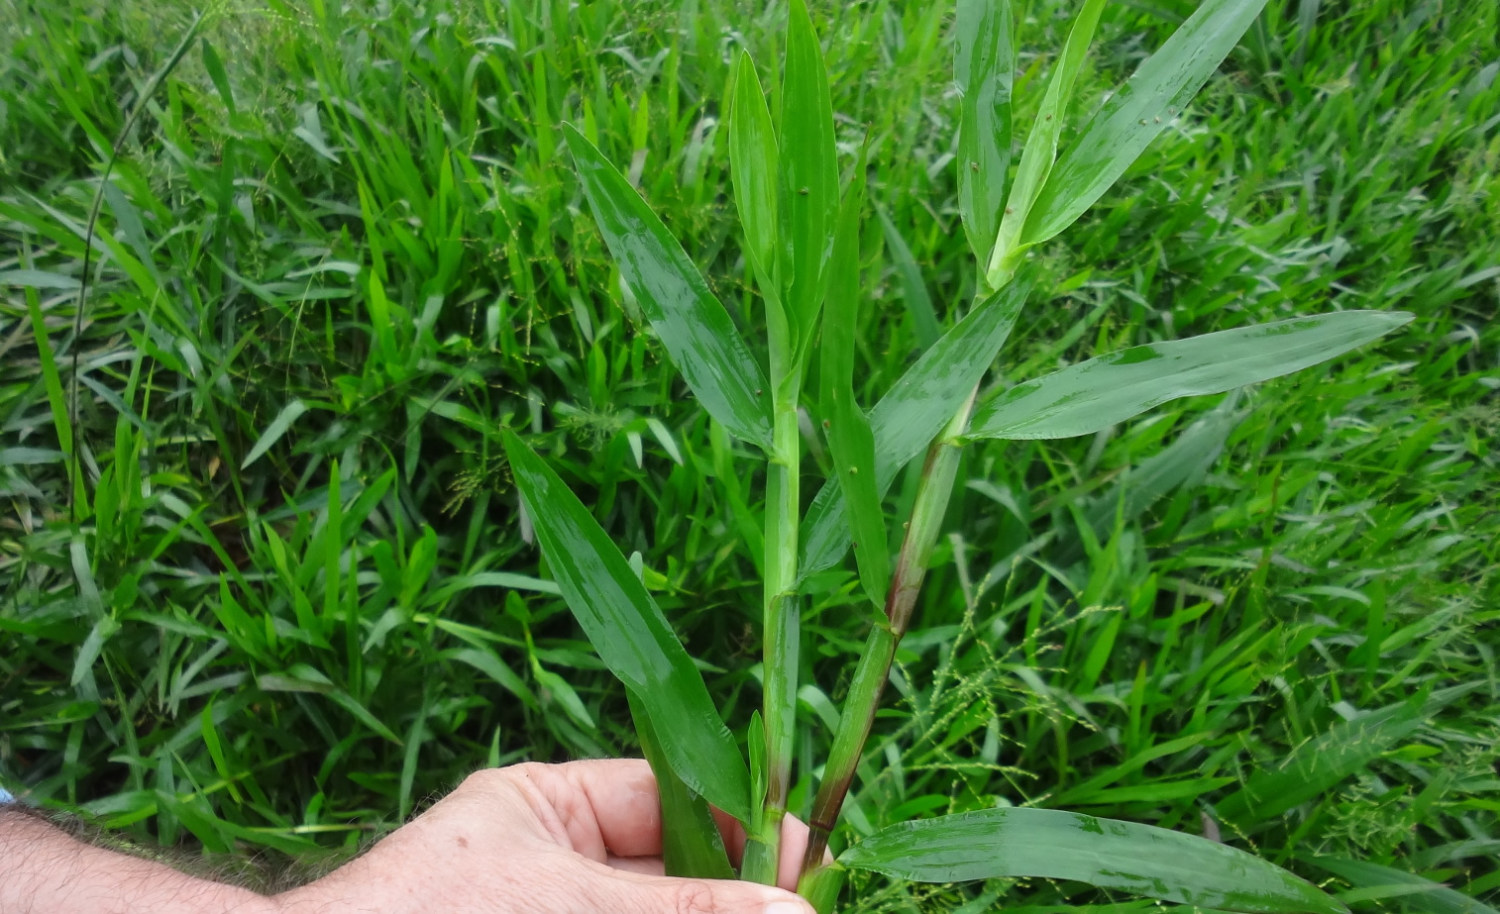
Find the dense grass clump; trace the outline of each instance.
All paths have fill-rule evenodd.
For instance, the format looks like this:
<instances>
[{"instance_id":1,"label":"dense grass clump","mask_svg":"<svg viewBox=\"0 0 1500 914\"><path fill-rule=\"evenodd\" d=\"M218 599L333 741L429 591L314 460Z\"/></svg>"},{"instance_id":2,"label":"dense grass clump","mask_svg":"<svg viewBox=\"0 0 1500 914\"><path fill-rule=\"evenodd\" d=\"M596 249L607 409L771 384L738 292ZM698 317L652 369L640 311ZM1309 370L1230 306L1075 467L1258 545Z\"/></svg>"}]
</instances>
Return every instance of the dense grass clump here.
<instances>
[{"instance_id":1,"label":"dense grass clump","mask_svg":"<svg viewBox=\"0 0 1500 914\"><path fill-rule=\"evenodd\" d=\"M493 2L224 6L154 96L142 94L193 17L180 0L114 5L76 1L0 7L0 575L0 782L34 800L79 807L147 841L242 853L354 847L481 764L635 752L623 695L573 626L517 506L498 432L516 428L593 508L677 627L738 731L757 704L761 479L744 477L741 449L686 396L606 255L562 146L561 124L579 124L639 187L741 321L758 322L728 188L723 116L736 52L774 62L783 12L718 4ZM1329 885L1355 908L1460 906L1500 897L1500 687L1495 682L1500 566L1500 201L1500 24L1493 4L1273 3L1215 80L1088 217L1036 255L1043 284L995 378L1024 377L1124 346L1328 309L1409 309L1417 321L1376 347L1240 395L1184 401L1084 441L990 443L968 449L938 556L846 816L855 835L896 820L1005 802L1066 808L1219 836ZM889 386L975 286L956 209L949 7L879 1L814 9L826 42L837 126L849 156L870 136L869 198L880 214L864 233L866 401ZM800 739L823 746L866 628L851 565L816 579L806 621ZM1068 883L913 889L858 884L860 910L964 910L1110 900ZM1080 117L1192 6L1111 4ZM1018 125L1029 121L1069 11L1057 3L1019 3ZM829 469L820 437L807 428L808 459ZM914 479L892 495L893 516L904 516ZM1453 887L1412 893L1408 873Z\"/></svg>"}]
</instances>

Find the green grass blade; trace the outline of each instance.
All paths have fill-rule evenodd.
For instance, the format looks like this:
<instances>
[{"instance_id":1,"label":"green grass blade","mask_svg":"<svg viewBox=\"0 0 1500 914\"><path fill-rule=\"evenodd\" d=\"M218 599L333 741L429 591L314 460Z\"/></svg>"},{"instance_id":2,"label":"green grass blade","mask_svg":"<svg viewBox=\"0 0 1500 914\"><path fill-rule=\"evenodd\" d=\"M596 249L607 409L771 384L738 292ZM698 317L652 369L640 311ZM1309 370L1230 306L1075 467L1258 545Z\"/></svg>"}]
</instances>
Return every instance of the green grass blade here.
<instances>
[{"instance_id":1,"label":"green grass blade","mask_svg":"<svg viewBox=\"0 0 1500 914\"><path fill-rule=\"evenodd\" d=\"M1220 843L1156 827L1054 810L1027 808L998 808L903 823L885 829L846 851L838 861L851 869L871 870L910 881L943 883L995 878L1048 878L1074 880L1102 887L1199 907L1251 912L1303 911L1342 914L1347 909L1311 884L1255 856Z\"/></svg>"},{"instance_id":2,"label":"green grass blade","mask_svg":"<svg viewBox=\"0 0 1500 914\"><path fill-rule=\"evenodd\" d=\"M820 45L803 0L793 0L790 8L781 114L780 172L784 239L782 280L788 319L794 326L798 365L808 351L823 298L826 264L839 207L838 176L831 100L826 69Z\"/></svg>"},{"instance_id":3,"label":"green grass blade","mask_svg":"<svg viewBox=\"0 0 1500 914\"><path fill-rule=\"evenodd\" d=\"M276 417L259 436L241 463L241 470L248 468L254 463L282 438L296 421L309 410L308 406L300 399L294 399L283 407Z\"/></svg>"},{"instance_id":4,"label":"green grass blade","mask_svg":"<svg viewBox=\"0 0 1500 914\"><path fill-rule=\"evenodd\" d=\"M1128 522L1133 520L1155 501L1180 486L1202 478L1219 457L1229 436L1248 413L1239 407L1239 393L1231 393L1225 401L1193 423L1171 445L1132 468L1103 495L1085 504L1084 516L1096 535L1105 537L1117 516Z\"/></svg>"},{"instance_id":5,"label":"green grass blade","mask_svg":"<svg viewBox=\"0 0 1500 914\"><path fill-rule=\"evenodd\" d=\"M825 430L838 484L849 512L861 585L876 608L883 606L890 575L890 558L875 465L874 439L868 417L854 400L853 385L855 339L859 325L859 228L864 195L864 159L863 154L841 210L830 266L820 346L820 394Z\"/></svg>"},{"instance_id":6,"label":"green grass blade","mask_svg":"<svg viewBox=\"0 0 1500 914\"><path fill-rule=\"evenodd\" d=\"M709 414L737 437L768 449L772 445L769 391L764 372L727 313L682 248L641 197L593 145L571 126L564 126L565 137L604 239L642 308L682 376Z\"/></svg>"},{"instance_id":7,"label":"green grass blade","mask_svg":"<svg viewBox=\"0 0 1500 914\"><path fill-rule=\"evenodd\" d=\"M1082 68L1104 5L1103 0L1086 0L1070 31L1063 50L1053 70L1034 123L1027 139L988 264L986 280L990 288L998 288L1010 278L1026 246L1020 241L1023 228L1034 203L1047 183L1057 156L1058 141L1077 77Z\"/></svg>"},{"instance_id":8,"label":"green grass blade","mask_svg":"<svg viewBox=\"0 0 1500 914\"><path fill-rule=\"evenodd\" d=\"M43 313L35 285L28 285L24 294L29 321L39 356L40 372L52 414L55 432L62 452L70 462L73 450L73 422Z\"/></svg>"},{"instance_id":9,"label":"green grass blade","mask_svg":"<svg viewBox=\"0 0 1500 914\"><path fill-rule=\"evenodd\" d=\"M1015 439L1063 438L1094 433L1175 398L1216 393L1281 376L1319 363L1364 344L1409 322L1413 316L1404 312L1346 311L1251 326L1170 342L1133 347L1083 362L1019 385L978 406L967 437Z\"/></svg>"},{"instance_id":10,"label":"green grass blade","mask_svg":"<svg viewBox=\"0 0 1500 914\"><path fill-rule=\"evenodd\" d=\"M958 163L958 182L960 214L971 250L979 264L987 263L997 235L1011 158L1012 96L1015 61L1011 4L1002 0L958 0L955 33L955 80L961 94Z\"/></svg>"},{"instance_id":11,"label":"green grass blade","mask_svg":"<svg viewBox=\"0 0 1500 914\"><path fill-rule=\"evenodd\" d=\"M876 492L883 497L899 470L927 447L977 385L1002 348L1030 291L1029 283L1013 283L982 302L927 350L868 414L874 439ZM803 523L803 552L799 572L804 577L831 567L841 559L850 542L847 508L836 482L831 481L822 488L807 511Z\"/></svg>"},{"instance_id":12,"label":"green grass blade","mask_svg":"<svg viewBox=\"0 0 1500 914\"><path fill-rule=\"evenodd\" d=\"M1321 736L1296 748L1279 767L1254 773L1244 787L1215 804L1214 811L1221 819L1246 827L1256 822L1274 818L1300 804L1315 798L1367 765L1399 740L1408 736L1445 705L1472 690L1473 686L1458 686L1437 692L1424 701L1412 701L1391 705L1337 725Z\"/></svg>"},{"instance_id":13,"label":"green grass blade","mask_svg":"<svg viewBox=\"0 0 1500 914\"><path fill-rule=\"evenodd\" d=\"M750 55L742 50L736 70L729 130L729 148L734 199L746 240L746 250L758 277L771 278L774 274L778 220L777 141L763 91Z\"/></svg>"},{"instance_id":14,"label":"green grass blade","mask_svg":"<svg viewBox=\"0 0 1500 914\"><path fill-rule=\"evenodd\" d=\"M1497 909L1461 892L1415 874L1373 863L1326 856L1312 856L1304 858L1307 862L1333 873L1351 884L1366 902L1395 896L1399 897L1402 909L1423 914L1500 914Z\"/></svg>"},{"instance_id":15,"label":"green grass blade","mask_svg":"<svg viewBox=\"0 0 1500 914\"><path fill-rule=\"evenodd\" d=\"M564 482L513 432L502 432L505 450L543 553L570 609L605 665L639 698L673 770L689 788L740 821L748 821L750 789L746 764L718 713L697 668L621 552Z\"/></svg>"},{"instance_id":16,"label":"green grass blade","mask_svg":"<svg viewBox=\"0 0 1500 914\"><path fill-rule=\"evenodd\" d=\"M735 875L728 858L721 834L706 801L687 786L671 767L642 701L627 689L627 697L642 750L656 777L661 808L662 830L662 856L667 875L696 878L733 879Z\"/></svg>"},{"instance_id":17,"label":"green grass blade","mask_svg":"<svg viewBox=\"0 0 1500 914\"><path fill-rule=\"evenodd\" d=\"M735 75L729 131L729 147L734 198L746 241L746 253L765 302L767 334L772 374L791 361L794 343L777 281L777 243L779 227L779 156L777 140L764 94L749 53L742 51Z\"/></svg>"},{"instance_id":18,"label":"green grass blade","mask_svg":"<svg viewBox=\"0 0 1500 914\"><path fill-rule=\"evenodd\" d=\"M886 247L901 284L904 303L911 318L917 344L924 350L934 344L942 333L931 298L926 288L921 270L908 246L897 228L883 209L878 209L877 213L881 223Z\"/></svg>"},{"instance_id":19,"label":"green grass blade","mask_svg":"<svg viewBox=\"0 0 1500 914\"><path fill-rule=\"evenodd\" d=\"M1232 50L1266 4L1266 0L1207 0L1178 28L1157 53L1148 58L1091 119L1079 137L1064 152L1028 215L1021 243L1028 246L1050 239L1066 228L1103 195L1193 97Z\"/></svg>"}]
</instances>

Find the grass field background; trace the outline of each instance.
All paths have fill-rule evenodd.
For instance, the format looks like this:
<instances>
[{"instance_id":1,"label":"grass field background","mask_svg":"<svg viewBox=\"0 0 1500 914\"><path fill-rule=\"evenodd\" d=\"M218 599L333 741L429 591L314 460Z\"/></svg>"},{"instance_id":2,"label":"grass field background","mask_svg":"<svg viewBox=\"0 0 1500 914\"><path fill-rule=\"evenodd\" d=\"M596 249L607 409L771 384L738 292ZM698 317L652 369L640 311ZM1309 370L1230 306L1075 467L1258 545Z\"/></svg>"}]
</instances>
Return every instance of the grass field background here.
<instances>
[{"instance_id":1,"label":"grass field background","mask_svg":"<svg viewBox=\"0 0 1500 914\"><path fill-rule=\"evenodd\" d=\"M757 703L761 482L669 369L603 248L560 140L560 124L578 124L640 187L742 323L759 320L728 189L727 64L745 46L777 86L783 5L549 0L222 4L157 94L141 96L193 17L186 3L4 0L0 7L0 783L32 800L80 808L145 840L249 857L357 847L481 764L635 753L623 696L572 623L518 513L497 430L521 429L631 553L739 732ZM1409 309L1416 322L1356 354L1241 394L1183 401L1086 440L984 444L968 450L942 544L847 812L846 841L895 820L1004 802L1061 807L1222 837L1328 885L1358 910L1484 911L1500 897L1500 506L1500 14L1488 3L1275 0L1213 81L1083 223L1036 254L1043 284L988 383L999 386L1124 346L1338 308ZM872 207L863 236L863 403L875 401L975 287L957 214L950 6L872 0L812 7L826 46L845 167L868 132ZM797 804L805 801L866 625L848 564L815 579L806 621ZM1067 883L894 888L877 879L851 886L851 911L968 911L1078 903L1142 906ZM1075 114L1083 118L1194 6L1165 0L1109 5ZM1019 3L1018 127L1027 125L1072 9L1039 0ZM103 194L82 315L77 306L90 207L117 137L121 154ZM898 517L913 496L910 480L887 503ZM808 428L809 467L827 457Z\"/></svg>"}]
</instances>

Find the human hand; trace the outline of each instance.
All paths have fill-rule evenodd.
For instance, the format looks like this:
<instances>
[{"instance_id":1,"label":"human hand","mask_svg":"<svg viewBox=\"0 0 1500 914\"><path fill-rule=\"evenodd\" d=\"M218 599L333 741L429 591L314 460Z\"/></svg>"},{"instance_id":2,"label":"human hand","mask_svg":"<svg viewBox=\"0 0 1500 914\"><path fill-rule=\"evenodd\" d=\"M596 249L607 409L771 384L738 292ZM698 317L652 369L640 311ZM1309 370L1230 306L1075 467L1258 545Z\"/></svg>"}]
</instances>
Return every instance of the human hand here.
<instances>
[{"instance_id":1,"label":"human hand","mask_svg":"<svg viewBox=\"0 0 1500 914\"><path fill-rule=\"evenodd\" d=\"M663 875L660 808L654 775L643 760L607 760L548 765L526 764L477 772L423 814L376 844L369 852L326 877L275 899L284 914L320 914L331 911L419 914L461 912L476 914L814 914L810 905L791 893L807 834L806 825L787 817L781 847L781 889L737 881L670 878ZM732 857L742 853L745 834L728 819L719 819Z\"/></svg>"}]
</instances>

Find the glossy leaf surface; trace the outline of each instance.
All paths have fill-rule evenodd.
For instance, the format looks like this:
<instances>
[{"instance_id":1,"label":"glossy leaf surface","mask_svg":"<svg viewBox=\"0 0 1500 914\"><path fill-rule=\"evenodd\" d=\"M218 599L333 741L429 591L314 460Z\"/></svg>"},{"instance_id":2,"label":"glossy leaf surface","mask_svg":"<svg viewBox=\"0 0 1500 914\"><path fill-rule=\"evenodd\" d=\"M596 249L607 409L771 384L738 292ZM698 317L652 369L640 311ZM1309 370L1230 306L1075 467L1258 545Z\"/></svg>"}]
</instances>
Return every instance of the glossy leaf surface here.
<instances>
[{"instance_id":1,"label":"glossy leaf surface","mask_svg":"<svg viewBox=\"0 0 1500 914\"><path fill-rule=\"evenodd\" d=\"M763 91L749 54L742 51L736 68L729 133L729 150L735 203L746 239L747 251L757 275L767 280L773 276L776 252L778 191L777 175L778 159L777 141Z\"/></svg>"},{"instance_id":2,"label":"glossy leaf surface","mask_svg":"<svg viewBox=\"0 0 1500 914\"><path fill-rule=\"evenodd\" d=\"M1070 880L1199 907L1251 912L1302 911L1341 914L1347 909L1309 883L1253 855L1217 842L1156 827L1054 810L1026 808L997 808L899 824L882 830L839 856L839 862L850 868L870 870L910 881L944 883L984 879L1038 877Z\"/></svg>"},{"instance_id":3,"label":"glossy leaf surface","mask_svg":"<svg viewBox=\"0 0 1500 914\"><path fill-rule=\"evenodd\" d=\"M685 381L710 415L740 439L768 448L771 444L770 400L764 372L727 313L683 249L641 197L594 146L570 125L563 132L602 234L623 275L638 298L640 305Z\"/></svg>"},{"instance_id":4,"label":"glossy leaf surface","mask_svg":"<svg viewBox=\"0 0 1500 914\"><path fill-rule=\"evenodd\" d=\"M735 879L718 826L706 801L687 786L671 767L642 701L627 689L627 698L642 751L656 777L661 810L662 858L667 875L694 878Z\"/></svg>"},{"instance_id":5,"label":"glossy leaf surface","mask_svg":"<svg viewBox=\"0 0 1500 914\"><path fill-rule=\"evenodd\" d=\"M1412 315L1402 312L1347 311L1239 328L1177 341L1138 346L1085 361L1002 392L977 406L968 435L970 439L992 438L1013 439L1063 438L1094 433L1176 398L1216 393L1294 372L1342 354L1410 322Z\"/></svg>"},{"instance_id":6,"label":"glossy leaf surface","mask_svg":"<svg viewBox=\"0 0 1500 914\"><path fill-rule=\"evenodd\" d=\"M1026 244L1020 240L1026 221L1037 198L1048 183L1057 155L1058 143L1077 77L1082 68L1103 8L1104 0L1085 0L1050 76L1047 87L1035 120L1029 133L1000 224L985 278L990 287L996 288L1008 281Z\"/></svg>"},{"instance_id":7,"label":"glossy leaf surface","mask_svg":"<svg viewBox=\"0 0 1500 914\"><path fill-rule=\"evenodd\" d=\"M697 668L621 552L564 482L517 436L508 430L501 433L513 476L535 528L540 547L570 609L602 661L637 697L660 740L662 754L689 789L741 821L749 819L749 781L745 762L716 709Z\"/></svg>"},{"instance_id":8,"label":"glossy leaf surface","mask_svg":"<svg viewBox=\"0 0 1500 914\"><path fill-rule=\"evenodd\" d=\"M877 492L883 497L899 470L927 447L940 430L946 425L998 355L1030 291L1029 283L1013 283L980 303L921 356L868 414L874 438ZM836 483L830 481L822 488L807 511L803 526L803 553L800 572L804 577L831 567L841 559L850 542L847 510Z\"/></svg>"},{"instance_id":9,"label":"glossy leaf surface","mask_svg":"<svg viewBox=\"0 0 1500 914\"><path fill-rule=\"evenodd\" d=\"M793 0L790 9L781 111L781 193L785 257L789 267L782 275L788 320L795 328L797 350L805 353L815 330L826 278L825 269L839 206L839 186L830 91L821 47L803 0Z\"/></svg>"},{"instance_id":10,"label":"glossy leaf surface","mask_svg":"<svg viewBox=\"0 0 1500 914\"><path fill-rule=\"evenodd\" d=\"M850 516L860 579L867 596L876 607L883 605L890 575L890 558L875 465L874 440L868 417L855 401L853 390L855 341L859 328L859 232L864 193L864 161L862 157L840 213L829 272L829 281L820 341L820 397L825 431L834 466L836 480Z\"/></svg>"},{"instance_id":11,"label":"glossy leaf surface","mask_svg":"<svg viewBox=\"0 0 1500 914\"><path fill-rule=\"evenodd\" d=\"M1323 856L1303 858L1310 863L1337 875L1355 887L1355 893L1364 901L1400 899L1396 904L1403 910L1420 914L1500 914L1495 908L1450 887L1415 874L1370 862Z\"/></svg>"},{"instance_id":12,"label":"glossy leaf surface","mask_svg":"<svg viewBox=\"0 0 1500 914\"><path fill-rule=\"evenodd\" d=\"M1174 34L1119 87L1057 160L1047 183L1030 210L1020 241L1026 246L1053 238L1093 205L1185 107L1232 50L1266 4L1266 0L1205 0Z\"/></svg>"},{"instance_id":13,"label":"glossy leaf surface","mask_svg":"<svg viewBox=\"0 0 1500 914\"><path fill-rule=\"evenodd\" d=\"M961 94L958 163L959 211L971 249L980 265L988 260L998 229L1005 195L1007 175L1011 160L1012 94L1015 65L1011 3L988 0L959 0L954 34L955 80Z\"/></svg>"}]
</instances>

